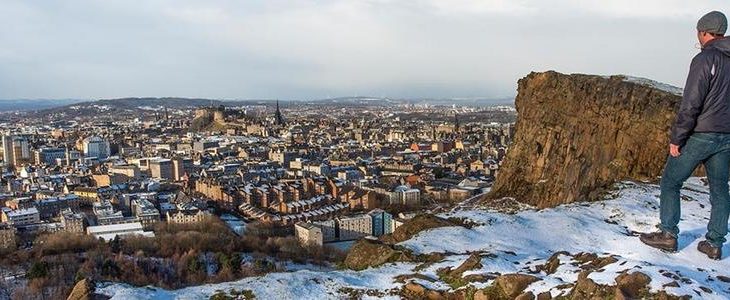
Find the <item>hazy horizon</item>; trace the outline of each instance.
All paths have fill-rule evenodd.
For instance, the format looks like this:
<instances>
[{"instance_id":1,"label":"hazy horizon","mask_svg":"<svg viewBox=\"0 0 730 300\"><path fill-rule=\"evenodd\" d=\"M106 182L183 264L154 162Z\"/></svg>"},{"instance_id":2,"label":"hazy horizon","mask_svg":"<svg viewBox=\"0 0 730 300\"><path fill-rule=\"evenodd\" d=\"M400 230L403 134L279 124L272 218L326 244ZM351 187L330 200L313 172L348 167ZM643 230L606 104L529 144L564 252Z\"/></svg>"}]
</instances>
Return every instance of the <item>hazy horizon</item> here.
<instances>
[{"instance_id":1,"label":"hazy horizon","mask_svg":"<svg viewBox=\"0 0 730 300\"><path fill-rule=\"evenodd\" d=\"M0 15L9 25L0 30L0 99L72 99L89 100L134 97L174 97L224 99L320 99L363 96L401 99L432 98L440 99L459 98L505 99L515 96L516 80L533 71L555 70L560 72L608 75L621 74L643 77L682 87L690 60L696 52L695 23L701 15L711 10L726 7L722 1L594 1L562 0L553 1L457 0L451 1L421 0L404 1L384 0L356 1L268 1L240 3L235 1L92 1L36 2L9 0L4 2Z\"/></svg>"}]
</instances>

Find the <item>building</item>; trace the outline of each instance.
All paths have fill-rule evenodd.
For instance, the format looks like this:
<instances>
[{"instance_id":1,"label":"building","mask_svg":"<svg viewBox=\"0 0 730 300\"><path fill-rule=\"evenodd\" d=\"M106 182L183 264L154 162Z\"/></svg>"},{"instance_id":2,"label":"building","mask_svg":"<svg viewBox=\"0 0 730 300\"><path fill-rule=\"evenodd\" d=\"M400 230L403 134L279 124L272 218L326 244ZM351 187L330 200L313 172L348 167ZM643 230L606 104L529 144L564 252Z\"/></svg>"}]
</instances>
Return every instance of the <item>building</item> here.
<instances>
[{"instance_id":1,"label":"building","mask_svg":"<svg viewBox=\"0 0 730 300\"><path fill-rule=\"evenodd\" d=\"M365 236L372 235L372 220L371 216L366 214L361 215L342 217L337 218L336 221L337 226L336 229L338 234L339 240L353 240L358 239Z\"/></svg>"},{"instance_id":2,"label":"building","mask_svg":"<svg viewBox=\"0 0 730 300\"><path fill-rule=\"evenodd\" d=\"M332 220L320 221L311 223L321 228L322 234L323 243L324 242L328 242L335 241L337 240L336 231L336 225L335 220L330 219Z\"/></svg>"},{"instance_id":3,"label":"building","mask_svg":"<svg viewBox=\"0 0 730 300\"><path fill-rule=\"evenodd\" d=\"M357 170L346 170L342 171L339 171L337 174L338 178L345 181L350 182L352 182L360 180L364 178L363 174L361 171Z\"/></svg>"},{"instance_id":4,"label":"building","mask_svg":"<svg viewBox=\"0 0 730 300\"><path fill-rule=\"evenodd\" d=\"M420 190L409 187L405 185L396 187L390 196L390 204L397 204L409 206L416 206L420 205Z\"/></svg>"},{"instance_id":5,"label":"building","mask_svg":"<svg viewBox=\"0 0 730 300\"><path fill-rule=\"evenodd\" d=\"M36 164L57 165L59 160L61 161L66 158L66 149L62 148L56 148L46 147L35 151L34 154L34 159Z\"/></svg>"},{"instance_id":6,"label":"building","mask_svg":"<svg viewBox=\"0 0 730 300\"><path fill-rule=\"evenodd\" d=\"M70 208L73 209L78 209L80 202L80 196L72 194L62 196L56 197L50 197L42 199L36 201L36 206L39 212L40 218L43 220L47 220L59 216L62 210Z\"/></svg>"},{"instance_id":7,"label":"building","mask_svg":"<svg viewBox=\"0 0 730 300\"><path fill-rule=\"evenodd\" d=\"M95 157L99 159L107 159L110 155L110 146L109 142L102 138L98 136L92 136L84 139L82 143L84 156L89 157Z\"/></svg>"},{"instance_id":8,"label":"building","mask_svg":"<svg viewBox=\"0 0 730 300\"><path fill-rule=\"evenodd\" d=\"M391 228L391 232L395 232L396 229L404 224L407 220L403 218L394 218L392 219Z\"/></svg>"},{"instance_id":9,"label":"building","mask_svg":"<svg viewBox=\"0 0 730 300\"><path fill-rule=\"evenodd\" d=\"M130 179L126 176L121 174L92 174L92 178L95 186L100 187L106 187L114 185L126 183Z\"/></svg>"},{"instance_id":10,"label":"building","mask_svg":"<svg viewBox=\"0 0 730 300\"><path fill-rule=\"evenodd\" d=\"M76 187L72 192L73 194L77 195L81 198L87 202L95 202L99 200L99 189L95 187Z\"/></svg>"},{"instance_id":11,"label":"building","mask_svg":"<svg viewBox=\"0 0 730 300\"><path fill-rule=\"evenodd\" d=\"M372 229L373 227L372 235L378 237L383 235L392 233L392 225L393 219L392 215L388 213L381 209L376 209L368 213L372 219Z\"/></svg>"},{"instance_id":12,"label":"building","mask_svg":"<svg viewBox=\"0 0 730 300\"><path fill-rule=\"evenodd\" d=\"M172 160L159 158L157 159L150 160L150 164L149 162L151 177L153 178L157 178L171 180L175 180L174 175L175 174Z\"/></svg>"},{"instance_id":13,"label":"building","mask_svg":"<svg viewBox=\"0 0 730 300\"><path fill-rule=\"evenodd\" d=\"M144 231L143 226L140 222L134 222L132 223L127 223L107 225L89 226L86 230L87 234L92 235L96 238L100 238L106 241L110 241L114 240L118 236L123 237L131 235L138 235L150 237L155 237L153 232Z\"/></svg>"},{"instance_id":14,"label":"building","mask_svg":"<svg viewBox=\"0 0 730 300\"><path fill-rule=\"evenodd\" d=\"M113 175L120 175L124 176L129 179L137 179L141 177L141 173L140 168L136 165L116 165L109 168L109 173Z\"/></svg>"},{"instance_id":15,"label":"building","mask_svg":"<svg viewBox=\"0 0 730 300\"><path fill-rule=\"evenodd\" d=\"M323 246L323 238L322 231L320 227L310 223L299 222L295 224L295 234L300 243L305 246Z\"/></svg>"},{"instance_id":16,"label":"building","mask_svg":"<svg viewBox=\"0 0 730 300\"><path fill-rule=\"evenodd\" d=\"M208 149L215 148L219 146L219 143L216 141L197 141L193 143L193 150L196 152L203 152Z\"/></svg>"},{"instance_id":17,"label":"building","mask_svg":"<svg viewBox=\"0 0 730 300\"><path fill-rule=\"evenodd\" d=\"M132 200L131 206L133 214L142 225L147 228L155 224L160 221L160 212L149 200L140 198Z\"/></svg>"},{"instance_id":18,"label":"building","mask_svg":"<svg viewBox=\"0 0 730 300\"><path fill-rule=\"evenodd\" d=\"M188 202L189 203L178 204L174 209L166 210L166 219L168 223L176 223L180 224L185 223L194 223L203 221L206 217L210 216L210 213L195 206Z\"/></svg>"},{"instance_id":19,"label":"building","mask_svg":"<svg viewBox=\"0 0 730 300\"><path fill-rule=\"evenodd\" d=\"M82 213L75 213L69 208L62 210L61 213L61 223L64 229L64 231L72 233L84 233L85 225L85 221L84 223L85 218Z\"/></svg>"},{"instance_id":20,"label":"building","mask_svg":"<svg viewBox=\"0 0 730 300\"><path fill-rule=\"evenodd\" d=\"M279 162L282 166L288 166L290 161L294 160L298 153L293 151L284 151L280 149L275 149L277 150L271 150L269 153L269 159L273 161Z\"/></svg>"},{"instance_id":21,"label":"building","mask_svg":"<svg viewBox=\"0 0 730 300\"><path fill-rule=\"evenodd\" d=\"M3 207L0 221L7 223L15 227L19 227L29 225L36 224L40 222L40 217L38 209L34 207L29 207L31 208L13 210L7 207Z\"/></svg>"},{"instance_id":22,"label":"building","mask_svg":"<svg viewBox=\"0 0 730 300\"><path fill-rule=\"evenodd\" d=\"M12 159L13 165L19 165L28 164L32 163L33 158L32 155L29 142L26 138L22 137L12 137Z\"/></svg>"},{"instance_id":23,"label":"building","mask_svg":"<svg viewBox=\"0 0 730 300\"><path fill-rule=\"evenodd\" d=\"M176 158L172 160L173 162L173 169L174 173L173 176L174 180L179 181L177 180L182 180L185 174L191 174L194 169L194 164L192 159L188 158Z\"/></svg>"},{"instance_id":24,"label":"building","mask_svg":"<svg viewBox=\"0 0 730 300\"><path fill-rule=\"evenodd\" d=\"M25 209L33 207L35 207L35 201L30 197L18 197L6 201L5 206L9 208L14 210L21 209Z\"/></svg>"},{"instance_id":25,"label":"building","mask_svg":"<svg viewBox=\"0 0 730 300\"><path fill-rule=\"evenodd\" d=\"M106 200L99 202L95 202L93 205L93 212L96 217L97 223L99 225L107 225L125 223L126 221L121 211L115 211L112 205L108 200Z\"/></svg>"},{"instance_id":26,"label":"building","mask_svg":"<svg viewBox=\"0 0 730 300\"><path fill-rule=\"evenodd\" d=\"M6 165L12 165L13 163L13 138L11 135L3 135L2 138L3 156L3 160Z\"/></svg>"}]
</instances>

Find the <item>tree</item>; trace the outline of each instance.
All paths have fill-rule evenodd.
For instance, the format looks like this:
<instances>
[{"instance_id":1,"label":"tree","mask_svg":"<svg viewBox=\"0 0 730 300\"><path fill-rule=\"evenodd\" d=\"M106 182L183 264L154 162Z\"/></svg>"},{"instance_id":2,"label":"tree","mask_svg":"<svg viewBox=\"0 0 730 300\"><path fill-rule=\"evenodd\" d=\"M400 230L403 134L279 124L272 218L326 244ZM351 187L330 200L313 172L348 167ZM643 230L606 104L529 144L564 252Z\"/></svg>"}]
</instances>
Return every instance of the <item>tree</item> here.
<instances>
[{"instance_id":1,"label":"tree","mask_svg":"<svg viewBox=\"0 0 730 300\"><path fill-rule=\"evenodd\" d=\"M31 266L26 275L27 279L45 278L48 274L48 269L49 267L47 262L43 261L35 261Z\"/></svg>"}]
</instances>

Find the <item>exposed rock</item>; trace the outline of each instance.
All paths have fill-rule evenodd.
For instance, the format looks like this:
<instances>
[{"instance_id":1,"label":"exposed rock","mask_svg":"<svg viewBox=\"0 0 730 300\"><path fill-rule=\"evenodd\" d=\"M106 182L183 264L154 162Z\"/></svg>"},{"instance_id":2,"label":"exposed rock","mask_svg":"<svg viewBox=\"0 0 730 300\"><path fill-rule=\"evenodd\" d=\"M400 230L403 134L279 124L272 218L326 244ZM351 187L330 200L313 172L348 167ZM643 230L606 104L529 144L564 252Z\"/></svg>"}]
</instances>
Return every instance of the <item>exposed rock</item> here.
<instances>
[{"instance_id":1,"label":"exposed rock","mask_svg":"<svg viewBox=\"0 0 730 300\"><path fill-rule=\"evenodd\" d=\"M193 132L200 131L224 131L227 127L224 120L225 110L222 105L217 107L208 107L200 108L196 109L194 118L192 119L189 130Z\"/></svg>"},{"instance_id":2,"label":"exposed rock","mask_svg":"<svg viewBox=\"0 0 730 300\"><path fill-rule=\"evenodd\" d=\"M514 299L516 300L533 300L535 299L535 295L531 292L528 292L521 294Z\"/></svg>"},{"instance_id":3,"label":"exposed rock","mask_svg":"<svg viewBox=\"0 0 730 300\"><path fill-rule=\"evenodd\" d=\"M469 270L481 268L482 267L481 260L482 258L480 254L475 252L471 254L467 260L455 269L448 267L437 270L437 274L439 275L440 279L449 284L453 288L455 289L463 286L470 282L480 281L481 282L488 281L487 277L478 274L470 275L468 278L463 276L463 273Z\"/></svg>"},{"instance_id":4,"label":"exposed rock","mask_svg":"<svg viewBox=\"0 0 730 300\"><path fill-rule=\"evenodd\" d=\"M417 234L428 229L451 226L455 226L457 225L445 219L429 214L421 214L407 221L396 229L393 233L382 238L384 242L393 244L405 241L410 239Z\"/></svg>"},{"instance_id":5,"label":"exposed rock","mask_svg":"<svg viewBox=\"0 0 730 300\"><path fill-rule=\"evenodd\" d=\"M671 92L656 88L650 84L628 81L622 76L567 75L551 71L542 73L532 73L519 81L518 92L515 102L518 113L514 140L488 198L513 197L522 202L543 208L576 201L589 201L601 199L605 191L618 181L629 179L643 181L655 181L662 171L666 157L669 130L681 97Z\"/></svg>"},{"instance_id":6,"label":"exposed rock","mask_svg":"<svg viewBox=\"0 0 730 300\"><path fill-rule=\"evenodd\" d=\"M475 252L471 254L467 260L458 267L454 269L449 272L449 276L457 277L461 277L464 272L470 270L480 268L482 267L481 260L482 258L480 254Z\"/></svg>"},{"instance_id":7,"label":"exposed rock","mask_svg":"<svg viewBox=\"0 0 730 300\"><path fill-rule=\"evenodd\" d=\"M409 261L410 259L408 253L400 250L396 250L393 246L386 244L365 239L363 239L355 243L349 251L344 263L347 268L354 270L360 270L381 265L385 263L399 261Z\"/></svg>"},{"instance_id":8,"label":"exposed rock","mask_svg":"<svg viewBox=\"0 0 730 300\"><path fill-rule=\"evenodd\" d=\"M580 267L585 270L595 270L600 269L606 266L617 262L618 261L615 257L611 256L601 257L594 253L582 253L584 252L574 255L574 260L580 263Z\"/></svg>"},{"instance_id":9,"label":"exposed rock","mask_svg":"<svg viewBox=\"0 0 730 300\"><path fill-rule=\"evenodd\" d=\"M95 293L95 283L91 280L87 279L83 279L76 283L76 284L69 295L67 299L70 300L96 300L107 299L109 298Z\"/></svg>"},{"instance_id":10,"label":"exposed rock","mask_svg":"<svg viewBox=\"0 0 730 300\"><path fill-rule=\"evenodd\" d=\"M608 286L600 285L596 283L591 279L587 277L590 273L589 271L585 271L580 273L577 280L575 285L570 293L570 299L592 299L596 298L601 299L608 299L615 294L614 289Z\"/></svg>"},{"instance_id":11,"label":"exposed rock","mask_svg":"<svg viewBox=\"0 0 730 300\"><path fill-rule=\"evenodd\" d=\"M473 299L475 300L491 300L488 294L483 290L477 290L473 296Z\"/></svg>"},{"instance_id":12,"label":"exposed rock","mask_svg":"<svg viewBox=\"0 0 730 300\"><path fill-rule=\"evenodd\" d=\"M449 300L451 299L458 300L464 299L461 293L451 293L433 290L427 288L417 283L411 282L403 286L402 292L402 296L407 299L416 299L439 300Z\"/></svg>"},{"instance_id":13,"label":"exposed rock","mask_svg":"<svg viewBox=\"0 0 730 300\"><path fill-rule=\"evenodd\" d=\"M717 279L721 281L726 283L730 283L730 277L725 276L721 275L720 275L716 277L718 278Z\"/></svg>"},{"instance_id":14,"label":"exposed rock","mask_svg":"<svg viewBox=\"0 0 730 300\"><path fill-rule=\"evenodd\" d=\"M519 295L531 284L535 282L541 280L534 276L523 274L507 274L498 277L495 281L495 283L508 298L513 299Z\"/></svg>"},{"instance_id":15,"label":"exposed rock","mask_svg":"<svg viewBox=\"0 0 730 300\"><path fill-rule=\"evenodd\" d=\"M615 278L617 284L614 286L598 284L588 277L591 271L584 271L580 273L577 281L567 298L570 299L614 299L618 300L625 299L647 299L674 300L689 299L692 297L686 296L678 296L670 295L663 291L656 293L649 293L649 285L651 278L647 275L640 272L628 273L623 273Z\"/></svg>"},{"instance_id":16,"label":"exposed rock","mask_svg":"<svg viewBox=\"0 0 730 300\"><path fill-rule=\"evenodd\" d=\"M538 294L536 299L539 300L548 300L552 299L552 296L550 292L545 292Z\"/></svg>"},{"instance_id":17,"label":"exposed rock","mask_svg":"<svg viewBox=\"0 0 730 300\"><path fill-rule=\"evenodd\" d=\"M544 265L540 266L538 266L538 271L542 271L549 275L555 273L559 267L561 263L559 257L560 255L564 255L568 256L571 255L567 252L565 251L561 251L553 254Z\"/></svg>"},{"instance_id":18,"label":"exposed rock","mask_svg":"<svg viewBox=\"0 0 730 300\"><path fill-rule=\"evenodd\" d=\"M618 290L629 298L639 298L640 296L648 294L649 287L648 286L652 279L647 275L638 271L633 273L624 273L615 278Z\"/></svg>"},{"instance_id":19,"label":"exposed rock","mask_svg":"<svg viewBox=\"0 0 730 300\"><path fill-rule=\"evenodd\" d=\"M412 282L408 282L404 287L406 291L415 295L420 295L425 293L426 289L425 287L417 283Z\"/></svg>"}]
</instances>

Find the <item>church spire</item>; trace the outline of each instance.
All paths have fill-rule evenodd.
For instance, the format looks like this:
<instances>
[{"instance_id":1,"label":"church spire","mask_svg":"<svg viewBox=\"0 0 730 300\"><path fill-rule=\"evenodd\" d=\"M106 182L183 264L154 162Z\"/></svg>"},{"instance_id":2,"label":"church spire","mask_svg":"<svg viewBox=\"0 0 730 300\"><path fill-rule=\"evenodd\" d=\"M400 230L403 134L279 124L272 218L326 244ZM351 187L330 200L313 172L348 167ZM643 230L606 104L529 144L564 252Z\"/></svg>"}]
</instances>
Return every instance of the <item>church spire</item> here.
<instances>
[{"instance_id":1,"label":"church spire","mask_svg":"<svg viewBox=\"0 0 730 300\"><path fill-rule=\"evenodd\" d=\"M276 103L276 107L275 118L276 125L284 125L284 122L283 117L281 113L279 105L279 101L277 99Z\"/></svg>"}]
</instances>

